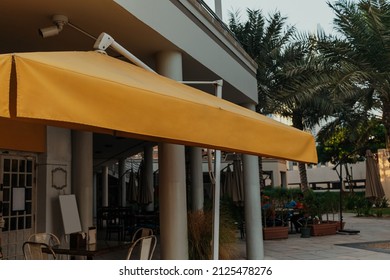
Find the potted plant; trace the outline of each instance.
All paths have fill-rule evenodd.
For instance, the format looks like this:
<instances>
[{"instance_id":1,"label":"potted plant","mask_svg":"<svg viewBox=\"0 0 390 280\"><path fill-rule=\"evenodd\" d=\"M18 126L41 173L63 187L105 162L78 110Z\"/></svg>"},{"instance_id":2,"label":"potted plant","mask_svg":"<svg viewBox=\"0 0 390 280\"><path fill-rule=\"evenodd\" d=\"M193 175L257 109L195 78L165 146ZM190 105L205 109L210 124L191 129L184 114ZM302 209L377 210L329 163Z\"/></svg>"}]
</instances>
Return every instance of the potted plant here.
<instances>
[{"instance_id":1,"label":"potted plant","mask_svg":"<svg viewBox=\"0 0 390 280\"><path fill-rule=\"evenodd\" d=\"M331 235L337 233L338 223L336 222L329 222L328 218L324 222L323 217L325 213L329 213L330 204L323 198L327 196L321 196L321 194L314 193L313 191L307 191L304 196L304 201L308 214L311 218L311 235L314 236ZM325 216L328 217L328 215Z\"/></svg>"},{"instance_id":2,"label":"potted plant","mask_svg":"<svg viewBox=\"0 0 390 280\"><path fill-rule=\"evenodd\" d=\"M300 238L309 238L311 235L311 227L308 226L308 223L309 217L305 215L299 220L302 224L302 227L300 228L301 234Z\"/></svg>"}]
</instances>

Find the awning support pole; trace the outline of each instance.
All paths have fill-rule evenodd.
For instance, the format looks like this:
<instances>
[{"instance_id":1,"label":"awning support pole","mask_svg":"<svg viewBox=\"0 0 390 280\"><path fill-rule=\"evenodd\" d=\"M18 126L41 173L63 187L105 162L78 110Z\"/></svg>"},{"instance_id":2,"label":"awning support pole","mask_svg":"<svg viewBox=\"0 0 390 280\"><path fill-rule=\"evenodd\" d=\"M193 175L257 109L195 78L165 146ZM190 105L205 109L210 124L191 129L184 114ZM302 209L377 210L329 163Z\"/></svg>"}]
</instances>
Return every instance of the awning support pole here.
<instances>
[{"instance_id":1,"label":"awning support pole","mask_svg":"<svg viewBox=\"0 0 390 280\"><path fill-rule=\"evenodd\" d=\"M214 196L213 211L213 223L212 244L213 248L212 253L212 260L219 260L219 237L220 215L220 186L221 154L221 150L215 150L215 165L214 169L215 175ZM223 81L219 79L216 84L216 95L218 98L222 98L222 87Z\"/></svg>"},{"instance_id":2,"label":"awning support pole","mask_svg":"<svg viewBox=\"0 0 390 280\"><path fill-rule=\"evenodd\" d=\"M213 221L212 234L212 260L219 260L219 245L220 211L220 185L221 163L221 150L215 150L214 161L214 180L213 184L214 188L213 193L213 210L212 217ZM215 94L217 98L222 98L222 92L223 80L218 80L214 81L182 81L183 84L211 84L215 85Z\"/></svg>"}]
</instances>

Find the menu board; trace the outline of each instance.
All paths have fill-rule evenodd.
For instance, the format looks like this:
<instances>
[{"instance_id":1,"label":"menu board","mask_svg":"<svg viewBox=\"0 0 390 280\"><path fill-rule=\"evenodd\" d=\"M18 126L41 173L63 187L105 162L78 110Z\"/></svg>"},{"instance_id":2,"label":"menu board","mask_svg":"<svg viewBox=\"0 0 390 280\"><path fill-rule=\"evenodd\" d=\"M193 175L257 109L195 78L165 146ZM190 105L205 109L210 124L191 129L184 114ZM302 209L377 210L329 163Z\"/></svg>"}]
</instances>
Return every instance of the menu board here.
<instances>
[{"instance_id":1,"label":"menu board","mask_svg":"<svg viewBox=\"0 0 390 280\"><path fill-rule=\"evenodd\" d=\"M63 223L65 234L69 234L78 232L82 232L80 219L75 195L71 194L72 195L60 195L59 198L60 205L62 216Z\"/></svg>"}]
</instances>

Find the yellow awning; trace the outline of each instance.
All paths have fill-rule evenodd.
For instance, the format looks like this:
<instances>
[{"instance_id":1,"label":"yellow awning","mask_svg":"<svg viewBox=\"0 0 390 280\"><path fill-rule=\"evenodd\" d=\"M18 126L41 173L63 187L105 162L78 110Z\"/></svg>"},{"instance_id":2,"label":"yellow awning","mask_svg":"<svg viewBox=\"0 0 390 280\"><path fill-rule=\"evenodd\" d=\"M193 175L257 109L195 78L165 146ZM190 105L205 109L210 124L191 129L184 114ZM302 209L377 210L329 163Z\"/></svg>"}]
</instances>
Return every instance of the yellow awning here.
<instances>
[{"instance_id":1,"label":"yellow awning","mask_svg":"<svg viewBox=\"0 0 390 280\"><path fill-rule=\"evenodd\" d=\"M0 117L35 120L42 123L79 129L86 128L95 131L110 131L110 133L120 133L150 140L213 148L264 156L306 162L317 162L317 157L314 139L312 135L293 128L244 108L201 91L103 54L95 52L38 52L0 55Z\"/></svg>"}]
</instances>

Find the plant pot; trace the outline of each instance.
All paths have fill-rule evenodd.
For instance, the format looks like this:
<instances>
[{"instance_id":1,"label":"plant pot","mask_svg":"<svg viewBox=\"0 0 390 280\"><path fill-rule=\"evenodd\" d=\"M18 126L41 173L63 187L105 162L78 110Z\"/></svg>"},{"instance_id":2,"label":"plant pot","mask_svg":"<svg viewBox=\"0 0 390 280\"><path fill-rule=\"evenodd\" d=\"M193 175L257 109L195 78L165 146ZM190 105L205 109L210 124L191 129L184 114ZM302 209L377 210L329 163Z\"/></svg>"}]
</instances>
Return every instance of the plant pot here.
<instances>
[{"instance_id":1,"label":"plant pot","mask_svg":"<svg viewBox=\"0 0 390 280\"><path fill-rule=\"evenodd\" d=\"M337 233L338 222L324 222L320 224L313 224L311 227L311 235L314 236L332 235Z\"/></svg>"},{"instance_id":2,"label":"plant pot","mask_svg":"<svg viewBox=\"0 0 390 280\"><path fill-rule=\"evenodd\" d=\"M263 238L264 240L281 239L287 239L288 237L288 233L289 227L281 226L277 226L275 227L269 227L263 228Z\"/></svg>"},{"instance_id":3,"label":"plant pot","mask_svg":"<svg viewBox=\"0 0 390 280\"><path fill-rule=\"evenodd\" d=\"M311 228L309 227L303 227L299 230L301 230L301 236L299 237L304 238L309 238L311 235Z\"/></svg>"}]
</instances>

